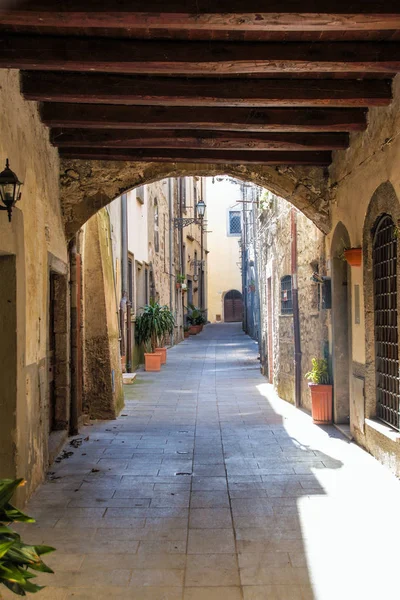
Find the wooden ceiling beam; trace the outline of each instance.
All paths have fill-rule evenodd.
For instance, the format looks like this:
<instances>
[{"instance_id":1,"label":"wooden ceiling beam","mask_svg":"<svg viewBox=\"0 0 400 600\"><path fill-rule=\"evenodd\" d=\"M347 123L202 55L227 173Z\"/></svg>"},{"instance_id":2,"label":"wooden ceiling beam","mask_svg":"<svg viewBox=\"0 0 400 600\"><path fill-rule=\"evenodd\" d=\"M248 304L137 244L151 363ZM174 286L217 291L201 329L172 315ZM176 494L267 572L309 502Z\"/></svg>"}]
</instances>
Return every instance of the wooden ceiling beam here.
<instances>
[{"instance_id":1,"label":"wooden ceiling beam","mask_svg":"<svg viewBox=\"0 0 400 600\"><path fill-rule=\"evenodd\" d=\"M26 0L21 2L4 3L0 12L0 21L6 25L18 27L48 27L81 28L194 29L217 30L294 31L304 31L391 30L400 28L400 8L397 0L356 0L351 2L328 0L318 3L313 0L305 0L300 3L294 0L284 1L249 0L245 4L240 0L176 0L166 3L159 0L148 0L145 4L140 0L121 0L117 3L113 0L87 0L83 1L77 0Z\"/></svg>"},{"instance_id":2,"label":"wooden ceiling beam","mask_svg":"<svg viewBox=\"0 0 400 600\"><path fill-rule=\"evenodd\" d=\"M298 80L294 79L266 80L209 79L161 78L152 78L104 74L87 74L22 72L22 91L26 99L40 101L107 104L151 105L174 106L217 106L272 107L276 106L345 107L381 106L390 104L391 98L391 80Z\"/></svg>"},{"instance_id":3,"label":"wooden ceiling beam","mask_svg":"<svg viewBox=\"0 0 400 600\"><path fill-rule=\"evenodd\" d=\"M110 130L52 129L51 134L51 142L57 147L124 148L167 148L176 149L245 150L255 151L260 150L298 150L296 151L342 149L349 146L349 136L345 133L261 133L227 132L184 130L136 131Z\"/></svg>"},{"instance_id":4,"label":"wooden ceiling beam","mask_svg":"<svg viewBox=\"0 0 400 600\"><path fill-rule=\"evenodd\" d=\"M280 165L309 165L322 166L329 165L331 161L331 152L323 152L267 151L200 150L146 149L134 149L86 148L64 147L59 149L60 156L66 158L73 158L85 160L114 160L140 162L189 162L219 164L257 164Z\"/></svg>"},{"instance_id":5,"label":"wooden ceiling beam","mask_svg":"<svg viewBox=\"0 0 400 600\"><path fill-rule=\"evenodd\" d=\"M148 107L144 106L134 107L129 106L51 103L46 102L41 105L41 120L49 126L62 128L97 129L207 129L232 131L275 132L330 132L363 131L366 127L366 109L336 108L323 109L289 108L249 109L245 108L195 107Z\"/></svg>"},{"instance_id":6,"label":"wooden ceiling beam","mask_svg":"<svg viewBox=\"0 0 400 600\"><path fill-rule=\"evenodd\" d=\"M178 41L124 40L101 38L72 38L59 36L13 35L0 34L0 68L12 68L36 70L121 73L157 75L217 76L276 73L356 73L384 73L393 74L400 70L400 44L396 42L318 42L310 43L284 42L194 42Z\"/></svg>"}]
</instances>

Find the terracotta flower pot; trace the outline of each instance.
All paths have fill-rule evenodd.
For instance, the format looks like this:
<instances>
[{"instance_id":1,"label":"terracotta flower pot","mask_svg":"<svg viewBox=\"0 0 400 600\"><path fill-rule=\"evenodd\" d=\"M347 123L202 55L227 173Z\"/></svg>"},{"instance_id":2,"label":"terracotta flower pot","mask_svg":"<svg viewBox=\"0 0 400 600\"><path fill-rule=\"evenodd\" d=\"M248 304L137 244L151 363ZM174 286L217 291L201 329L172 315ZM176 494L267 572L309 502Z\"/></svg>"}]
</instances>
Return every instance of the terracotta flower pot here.
<instances>
[{"instance_id":1,"label":"terracotta flower pot","mask_svg":"<svg viewBox=\"0 0 400 600\"><path fill-rule=\"evenodd\" d=\"M185 339L189 338L190 334L189 331L184 331L184 337Z\"/></svg>"},{"instance_id":2,"label":"terracotta flower pot","mask_svg":"<svg viewBox=\"0 0 400 600\"><path fill-rule=\"evenodd\" d=\"M361 266L362 258L362 249L360 248L352 248L344 251L344 255L346 260L350 266L357 267Z\"/></svg>"},{"instance_id":3,"label":"terracotta flower pot","mask_svg":"<svg viewBox=\"0 0 400 600\"><path fill-rule=\"evenodd\" d=\"M163 347L161 348L156 348L155 351L156 353L160 353L161 355L161 364L166 364L167 360L167 348Z\"/></svg>"},{"instance_id":4,"label":"terracotta flower pot","mask_svg":"<svg viewBox=\"0 0 400 600\"><path fill-rule=\"evenodd\" d=\"M314 423L319 424L328 424L332 423L332 385L324 385L309 383L310 393L311 391L312 413L312 418Z\"/></svg>"},{"instance_id":5,"label":"terracotta flower pot","mask_svg":"<svg viewBox=\"0 0 400 600\"><path fill-rule=\"evenodd\" d=\"M199 325L191 325L189 331L190 335L195 335L201 332L201 326Z\"/></svg>"},{"instance_id":6,"label":"terracotta flower pot","mask_svg":"<svg viewBox=\"0 0 400 600\"><path fill-rule=\"evenodd\" d=\"M145 371L153 371L153 372L162 370L161 369L161 353L157 352L153 353L146 353L144 354L145 360Z\"/></svg>"}]
</instances>

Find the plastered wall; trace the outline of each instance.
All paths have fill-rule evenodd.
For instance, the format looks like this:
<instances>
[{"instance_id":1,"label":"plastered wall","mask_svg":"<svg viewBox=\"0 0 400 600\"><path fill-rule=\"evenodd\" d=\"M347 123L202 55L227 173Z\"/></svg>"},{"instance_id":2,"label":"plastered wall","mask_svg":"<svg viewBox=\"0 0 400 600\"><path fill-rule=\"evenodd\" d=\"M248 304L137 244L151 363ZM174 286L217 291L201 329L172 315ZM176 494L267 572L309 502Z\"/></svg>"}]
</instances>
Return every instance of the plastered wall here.
<instances>
[{"instance_id":1,"label":"plastered wall","mask_svg":"<svg viewBox=\"0 0 400 600\"><path fill-rule=\"evenodd\" d=\"M27 484L20 492L22 500L27 497L42 479L47 466L49 453L47 357L48 351L48 320L49 270L51 261L67 273L67 249L59 200L59 163L57 151L49 143L47 129L41 124L36 103L23 101L19 91L19 72L0 69L0 169L8 157L12 169L24 183L21 200L14 211L12 223L8 223L6 212L0 212L0 254L9 254L15 256L16 284L16 330L6 332L7 311L3 310L0 319L2 342L7 348L13 337L16 342L16 355L17 366L14 380L2 381L5 374L2 368L0 376L0 390L15 385L15 393L0 393L0 410L2 423L6 412L12 422L1 433L0 437L11 443L12 452L6 460L0 453L0 476L19 476L27 478ZM9 282L3 278L0 284L3 293Z\"/></svg>"},{"instance_id":2,"label":"plastered wall","mask_svg":"<svg viewBox=\"0 0 400 600\"><path fill-rule=\"evenodd\" d=\"M208 317L211 322L216 322L216 316L220 314L222 322L224 318L224 297L227 292L234 289L242 293L242 281L240 267L240 248L239 243L241 239L240 235L228 235L228 210L242 211L243 205L239 202L242 198L240 182L235 184L226 179L221 180L210 178L206 178L207 198L208 248L210 252L208 268Z\"/></svg>"},{"instance_id":3,"label":"plastered wall","mask_svg":"<svg viewBox=\"0 0 400 600\"><path fill-rule=\"evenodd\" d=\"M396 76L393 85L394 100L389 107L370 109L368 115L368 127L365 132L351 135L351 144L348 150L334 153L334 159L330 171L332 230L326 239L327 254L331 254L333 233L340 220L349 232L351 247L363 247L363 266L351 268L351 341L350 382L352 415L351 422L352 432L357 441L395 472L400 475L400 445L397 440L398 435L387 427L374 424L376 400L373 331L373 314L370 249L372 237L371 230L374 221L383 211L392 214L396 223L399 210L400 186L400 77ZM360 323L355 322L355 285L359 285L360 295ZM379 197L376 206L372 207L371 200L377 192ZM373 218L368 218L369 211L373 213Z\"/></svg>"}]
</instances>

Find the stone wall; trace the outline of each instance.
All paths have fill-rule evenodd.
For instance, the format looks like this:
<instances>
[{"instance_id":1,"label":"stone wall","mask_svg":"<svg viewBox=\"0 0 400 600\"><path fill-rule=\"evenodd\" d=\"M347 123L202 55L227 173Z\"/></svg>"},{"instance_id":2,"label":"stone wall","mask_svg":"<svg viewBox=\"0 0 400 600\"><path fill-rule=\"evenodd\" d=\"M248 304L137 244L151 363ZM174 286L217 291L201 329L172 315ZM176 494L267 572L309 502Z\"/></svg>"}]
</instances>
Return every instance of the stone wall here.
<instances>
[{"instance_id":1,"label":"stone wall","mask_svg":"<svg viewBox=\"0 0 400 600\"><path fill-rule=\"evenodd\" d=\"M50 454L56 452L68 432L65 428L49 438L49 387L48 383L49 325L49 283L51 270L67 278L68 262L67 248L59 199L59 163L57 150L50 145L47 129L41 124L36 103L24 101L19 91L19 72L0 70L0 171L8 157L12 169L24 183L21 200L13 212L12 222L8 224L6 212L0 212L0 254L10 258L2 260L0 271L2 293L0 299L0 329L2 333L2 367L0 371L0 411L2 415L0 427L1 450L0 457L0 476L27 478L27 485L20 490L21 500L27 498L42 479L47 468ZM68 331L63 331L59 339L63 347L58 348L64 359L64 371L57 373L64 386L64 414L68 419L69 356Z\"/></svg>"},{"instance_id":2,"label":"stone wall","mask_svg":"<svg viewBox=\"0 0 400 600\"><path fill-rule=\"evenodd\" d=\"M294 340L293 315L282 313L281 290L281 279L291 274L291 204L265 190L261 198L256 231L257 248L256 246L261 312L261 337L260 344L264 374L272 373L273 383L279 395L293 404L295 400ZM297 262L302 362L302 404L308 411L311 407L307 382L304 376L311 366L311 358L324 356L324 341L327 337L326 323L326 311L322 309L317 283L311 280L314 271L318 270L320 274L324 273L324 236L313 223L298 211L296 211L297 233ZM268 278L271 278L272 305L272 318L268 320ZM272 357L270 352L268 357L268 323L272 324Z\"/></svg>"}]
</instances>

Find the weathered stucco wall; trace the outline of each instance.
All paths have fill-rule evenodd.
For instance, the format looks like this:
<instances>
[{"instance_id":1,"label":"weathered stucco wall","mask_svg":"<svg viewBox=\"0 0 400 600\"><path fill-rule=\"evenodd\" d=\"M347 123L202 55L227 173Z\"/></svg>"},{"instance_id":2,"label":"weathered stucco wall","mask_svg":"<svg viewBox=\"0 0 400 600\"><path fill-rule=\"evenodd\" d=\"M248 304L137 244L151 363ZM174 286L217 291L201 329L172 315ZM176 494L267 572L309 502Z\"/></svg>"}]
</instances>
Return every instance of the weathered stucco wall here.
<instances>
[{"instance_id":1,"label":"weathered stucco wall","mask_svg":"<svg viewBox=\"0 0 400 600\"><path fill-rule=\"evenodd\" d=\"M261 325L261 348L267 349L268 319L267 278L272 277L272 314L273 382L278 394L289 402L294 403L295 394L294 344L293 314L282 314L281 297L281 278L291 274L291 205L283 199L277 197L266 191L261 199L257 238L257 251L261 310L262 314ZM326 311L322 309L317 284L310 279L314 271L324 272L324 236L309 219L297 211L297 261L302 363L302 404L307 410L311 410L310 397L305 374L311 368L311 357L324 357L324 342L327 338L326 321Z\"/></svg>"},{"instance_id":2,"label":"weathered stucco wall","mask_svg":"<svg viewBox=\"0 0 400 600\"><path fill-rule=\"evenodd\" d=\"M167 177L229 175L245 181L251 182L268 189L290 201L313 221L322 230L326 232L330 230L330 219L326 171L321 168L291 167L273 167L241 165L234 165L158 163L135 163L119 161L95 161L63 160L61 167L61 197L67 237L71 237L98 210L129 189Z\"/></svg>"},{"instance_id":3,"label":"weathered stucco wall","mask_svg":"<svg viewBox=\"0 0 400 600\"><path fill-rule=\"evenodd\" d=\"M241 186L226 179L220 181L207 178L207 227L209 231L208 240L209 257L208 276L208 317L211 322L216 322L216 315L220 315L222 321L224 321L224 297L227 292L233 289L242 292L242 283L240 267L240 246L241 234L229 235L229 228L228 213L230 209L241 212L243 206L240 202L243 198Z\"/></svg>"},{"instance_id":4,"label":"weathered stucco wall","mask_svg":"<svg viewBox=\"0 0 400 600\"><path fill-rule=\"evenodd\" d=\"M85 360L84 365L84 394L83 399L84 411L93 419L115 418L122 407L124 402L123 395L119 345L119 332L114 281L109 216L104 208L88 221L84 228L83 261L84 325Z\"/></svg>"},{"instance_id":5,"label":"weathered stucco wall","mask_svg":"<svg viewBox=\"0 0 400 600\"><path fill-rule=\"evenodd\" d=\"M41 124L36 103L24 101L19 92L19 75L17 71L0 70L0 170L8 157L12 169L24 183L21 200L14 211L11 225L7 220L7 214L0 211L0 253L15 256L16 298L11 303L16 302L16 330L8 331L8 338L16 340L17 371L13 391L7 397L0 395L0 412L12 415L12 426L0 432L0 440L11 440L12 452L5 464L0 454L0 477L4 475L25 477L29 483L21 490L21 498L27 497L42 479L48 463L48 442L49 434L47 362L48 346L48 317L49 271L52 257L58 260L67 269L67 249L59 200L59 167L58 152L48 142L48 130ZM2 333L4 324L9 318L7 310L3 310L0 316ZM2 280L1 286L8 286L10 282ZM8 348L8 341L2 338L2 343Z\"/></svg>"},{"instance_id":6,"label":"weathered stucco wall","mask_svg":"<svg viewBox=\"0 0 400 600\"><path fill-rule=\"evenodd\" d=\"M384 212L391 214L396 222L399 214L400 178L400 76L396 76L393 86L394 99L390 107L369 109L368 128L364 133L351 134L351 144L349 150L334 153L334 160L330 169L332 202L332 233L326 237L327 253L331 251L333 233L337 224L341 221L349 232L351 247L363 247L363 267L351 267L351 341L350 384L351 428L356 440L396 473L400 475L400 446L396 439L396 434L387 427L364 421L364 417L373 419L376 411L373 308L372 301L371 246L372 240L371 229L377 217ZM355 323L355 285L359 285L361 314L360 323ZM393 193L387 194L384 190L372 209L370 203L377 191L382 189L382 184L390 187ZM360 381L365 383L365 398L360 387Z\"/></svg>"}]
</instances>

